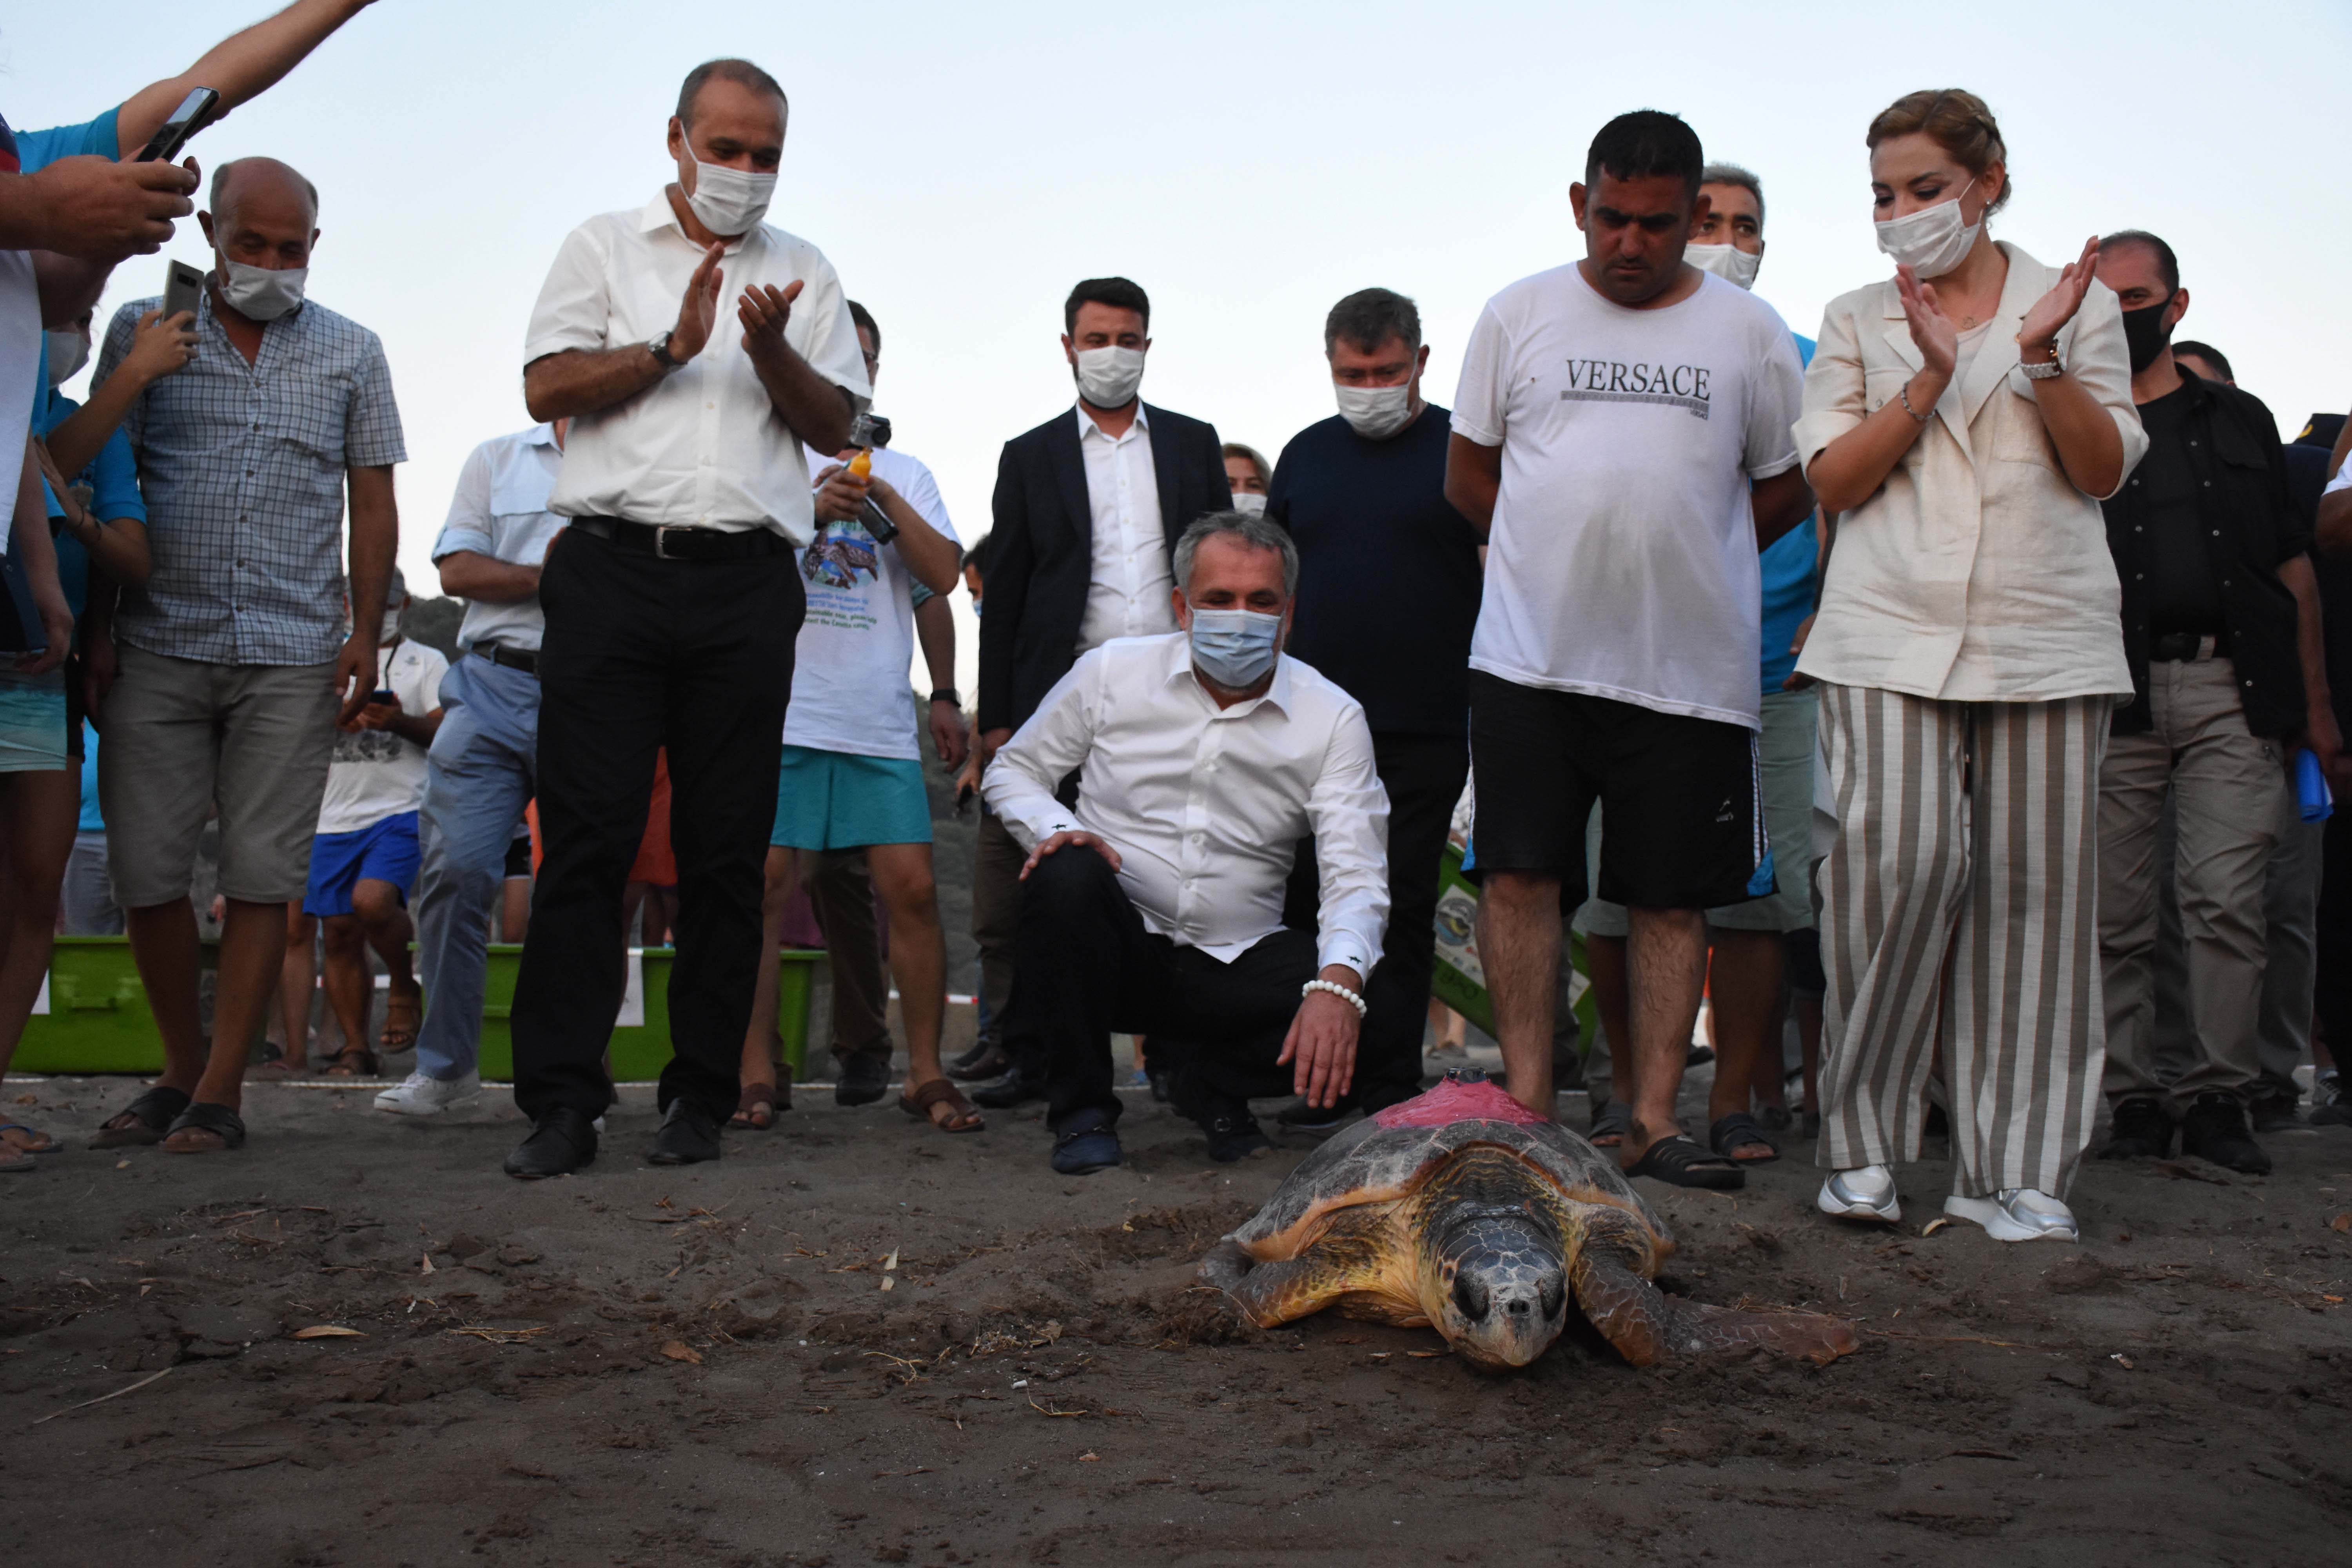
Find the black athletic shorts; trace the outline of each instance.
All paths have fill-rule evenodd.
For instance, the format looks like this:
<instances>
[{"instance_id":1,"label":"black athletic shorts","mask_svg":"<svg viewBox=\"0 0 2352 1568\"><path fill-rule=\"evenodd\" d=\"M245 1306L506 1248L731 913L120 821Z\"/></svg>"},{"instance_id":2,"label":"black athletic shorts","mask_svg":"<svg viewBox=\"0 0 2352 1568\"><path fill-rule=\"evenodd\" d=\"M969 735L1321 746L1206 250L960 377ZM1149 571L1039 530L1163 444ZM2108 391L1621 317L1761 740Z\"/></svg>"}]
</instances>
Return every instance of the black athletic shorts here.
<instances>
[{"instance_id":1,"label":"black athletic shorts","mask_svg":"<svg viewBox=\"0 0 2352 1568\"><path fill-rule=\"evenodd\" d=\"M1661 712L1612 699L1525 687L1475 669L1469 675L1475 815L1471 852L1476 871L1527 871L1559 877L1563 909L1573 911L1586 896L1586 826L1596 800L1606 821L1598 896L1629 907L1706 910L1770 894L1775 882L1763 829L1756 731L1733 723Z\"/></svg>"}]
</instances>

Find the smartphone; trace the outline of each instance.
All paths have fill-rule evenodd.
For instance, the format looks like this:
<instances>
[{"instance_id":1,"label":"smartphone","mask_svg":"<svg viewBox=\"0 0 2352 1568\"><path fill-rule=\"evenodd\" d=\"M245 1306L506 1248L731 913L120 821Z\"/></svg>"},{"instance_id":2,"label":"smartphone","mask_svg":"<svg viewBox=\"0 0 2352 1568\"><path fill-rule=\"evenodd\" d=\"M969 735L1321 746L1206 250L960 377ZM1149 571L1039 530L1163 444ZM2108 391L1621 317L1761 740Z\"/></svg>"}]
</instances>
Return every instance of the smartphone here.
<instances>
[{"instance_id":1,"label":"smartphone","mask_svg":"<svg viewBox=\"0 0 2352 1568\"><path fill-rule=\"evenodd\" d=\"M171 117L162 125L137 155L134 162L174 161L185 143L213 118L221 99L216 89L198 88L192 89Z\"/></svg>"},{"instance_id":2,"label":"smartphone","mask_svg":"<svg viewBox=\"0 0 2352 1568\"><path fill-rule=\"evenodd\" d=\"M391 689L380 689L372 692L369 700L375 704L388 704L397 700L395 694Z\"/></svg>"},{"instance_id":3,"label":"smartphone","mask_svg":"<svg viewBox=\"0 0 2352 1568\"><path fill-rule=\"evenodd\" d=\"M193 317L198 309L205 274L184 261L173 260L167 263L167 277L163 297L163 319L167 320L184 311Z\"/></svg>"}]
</instances>

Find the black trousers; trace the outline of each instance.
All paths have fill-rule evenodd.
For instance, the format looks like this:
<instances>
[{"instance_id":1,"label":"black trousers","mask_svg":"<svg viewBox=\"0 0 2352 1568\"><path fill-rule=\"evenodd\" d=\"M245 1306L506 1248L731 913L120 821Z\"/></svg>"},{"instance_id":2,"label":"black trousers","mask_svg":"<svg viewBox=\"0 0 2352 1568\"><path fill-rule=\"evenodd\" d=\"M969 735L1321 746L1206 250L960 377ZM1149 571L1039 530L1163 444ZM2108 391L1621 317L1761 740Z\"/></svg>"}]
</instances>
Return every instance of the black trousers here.
<instances>
[{"instance_id":1,"label":"black trousers","mask_svg":"<svg viewBox=\"0 0 2352 1568\"><path fill-rule=\"evenodd\" d=\"M1443 856L1454 813L1466 780L1469 763L1467 740L1461 736L1375 733L1375 769L1389 797L1389 917L1380 962L1366 986L1368 1011L1360 1039L1354 1096L1367 1110L1375 1111L1419 1094L1423 1071L1422 1051L1433 971L1435 910L1440 894ZM1315 931L1319 900L1317 858L1311 840L1302 841L1286 897L1286 924Z\"/></svg>"},{"instance_id":2,"label":"black trousers","mask_svg":"<svg viewBox=\"0 0 2352 1568\"><path fill-rule=\"evenodd\" d=\"M1228 963L1149 931L1108 865L1097 851L1082 846L1065 847L1039 863L1024 886L1015 943L1017 982L1005 1023L1006 1047L1020 1059L1043 1062L1049 1101L1049 1124L1057 1133L1114 1125L1120 1114L1108 1037L1114 1031L1148 1034L1155 1060L1165 1047L1181 1062L1177 1098L1189 1110L1205 1099L1234 1100L1289 1092L1294 1070L1276 1062L1302 1001L1301 989L1318 972L1315 936L1287 928L1276 931Z\"/></svg>"},{"instance_id":3,"label":"black trousers","mask_svg":"<svg viewBox=\"0 0 2352 1568\"><path fill-rule=\"evenodd\" d=\"M663 1108L680 1096L722 1122L737 1107L740 1063L761 949L762 866L776 810L782 732L804 597L795 559L788 551L753 559L694 562L656 559L572 528L560 535L544 567L540 597L548 621L541 652L537 797L543 854L512 1010L517 1105L535 1120L562 1106L600 1114L613 1098L602 1063L625 987L624 886L647 824L657 750L667 747L680 900L667 1007L675 1053L659 1083Z\"/></svg>"}]
</instances>

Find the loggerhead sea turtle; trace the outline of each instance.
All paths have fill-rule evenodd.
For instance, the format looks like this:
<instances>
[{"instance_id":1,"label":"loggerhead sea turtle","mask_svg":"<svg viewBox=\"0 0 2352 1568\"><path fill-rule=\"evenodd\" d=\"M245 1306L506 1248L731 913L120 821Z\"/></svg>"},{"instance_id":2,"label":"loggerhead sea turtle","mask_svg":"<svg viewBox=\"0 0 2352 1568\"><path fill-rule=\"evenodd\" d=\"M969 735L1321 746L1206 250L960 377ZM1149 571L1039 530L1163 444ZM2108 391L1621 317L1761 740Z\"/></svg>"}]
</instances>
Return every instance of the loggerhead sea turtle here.
<instances>
[{"instance_id":1,"label":"loggerhead sea turtle","mask_svg":"<svg viewBox=\"0 0 2352 1568\"><path fill-rule=\"evenodd\" d=\"M1615 1163L1563 1126L1528 1110L1480 1074L1450 1073L1437 1088L1368 1119L1327 1142L1298 1165L1257 1215L1216 1246L1201 1269L1257 1327L1274 1327L1334 1306L1344 1315L1408 1326L1433 1325L1465 1356L1486 1366L1523 1366L1543 1352L1566 1325L1570 1298L1605 1338L1636 1366L1672 1357L1764 1349L1825 1363L1859 1347L1853 1325L1832 1316L1749 1311L1696 1304L1664 1294L1651 1281L1675 1245L1665 1225L1631 1187Z\"/></svg>"}]
</instances>

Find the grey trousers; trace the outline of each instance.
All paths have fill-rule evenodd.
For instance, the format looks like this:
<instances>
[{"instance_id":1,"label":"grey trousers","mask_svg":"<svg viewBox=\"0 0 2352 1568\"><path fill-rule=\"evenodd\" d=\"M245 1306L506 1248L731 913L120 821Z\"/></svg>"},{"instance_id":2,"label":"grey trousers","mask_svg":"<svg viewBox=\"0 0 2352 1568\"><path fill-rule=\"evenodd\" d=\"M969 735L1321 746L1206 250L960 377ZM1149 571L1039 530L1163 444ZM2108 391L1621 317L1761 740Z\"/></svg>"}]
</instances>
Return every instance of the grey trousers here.
<instances>
[{"instance_id":1,"label":"grey trousers","mask_svg":"<svg viewBox=\"0 0 2352 1568\"><path fill-rule=\"evenodd\" d=\"M124 916L114 897L105 832L78 832L68 861L61 894L65 934L75 936L122 935L125 930Z\"/></svg>"},{"instance_id":2,"label":"grey trousers","mask_svg":"<svg viewBox=\"0 0 2352 1568\"><path fill-rule=\"evenodd\" d=\"M2326 824L2302 822L2292 792L2282 788L2279 837L2265 874L2263 906L2268 941L2255 1047L2260 1068L2256 1098L2280 1097L2291 1103L2301 1098L2294 1072L2311 1055L2317 969L2317 906L2324 876ZM2164 825L2156 972L2156 1013L2153 1047L2158 1078L2169 1085L2194 1064L2199 1053L2185 940L2174 885L2176 826L2168 805Z\"/></svg>"},{"instance_id":3,"label":"grey trousers","mask_svg":"<svg viewBox=\"0 0 2352 1568\"><path fill-rule=\"evenodd\" d=\"M1941 1076L1950 1122L1954 1191L1968 1197L2027 1187L2063 1196L2094 1125L2102 1063L2103 1016L2096 925L2097 781L2113 702L2103 697L2021 703L1958 703L1824 683L1821 713L1839 832L1822 867L1822 952L1827 983L1820 1071L1823 1125L1817 1163L1832 1170L1917 1158L1930 1076Z\"/></svg>"},{"instance_id":4,"label":"grey trousers","mask_svg":"<svg viewBox=\"0 0 2352 1568\"><path fill-rule=\"evenodd\" d=\"M2219 658L2150 664L2151 730L2111 738L2100 773L2099 921L2107 1036L2105 1089L2109 1100L2169 1098L2184 1106L2202 1094L2251 1096L2259 1070L2255 1045L2266 957L2263 890L2280 826L2284 775L2276 745L2247 731L2233 663ZM2190 1059L2168 1085L2160 1069L2154 1040L2160 830L2168 793L2173 802L2178 837L2176 884L2185 944L2194 1046Z\"/></svg>"}]
</instances>

